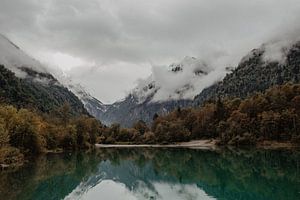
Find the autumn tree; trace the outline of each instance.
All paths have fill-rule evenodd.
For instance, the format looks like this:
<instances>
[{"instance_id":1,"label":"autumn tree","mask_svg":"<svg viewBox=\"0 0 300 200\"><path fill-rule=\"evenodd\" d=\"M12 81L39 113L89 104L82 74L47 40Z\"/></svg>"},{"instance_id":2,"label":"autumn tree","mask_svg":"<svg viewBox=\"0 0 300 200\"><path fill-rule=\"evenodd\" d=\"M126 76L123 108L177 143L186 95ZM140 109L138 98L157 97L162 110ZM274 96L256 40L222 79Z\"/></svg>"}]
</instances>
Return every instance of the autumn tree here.
<instances>
[{"instance_id":1,"label":"autumn tree","mask_svg":"<svg viewBox=\"0 0 300 200\"><path fill-rule=\"evenodd\" d=\"M0 118L0 148L7 146L9 143L9 135L8 131L5 126L4 121L4 120Z\"/></svg>"},{"instance_id":2,"label":"autumn tree","mask_svg":"<svg viewBox=\"0 0 300 200\"><path fill-rule=\"evenodd\" d=\"M133 127L135 129L142 135L146 132L150 130L149 129L147 125L143 120L140 120L134 124Z\"/></svg>"}]
</instances>

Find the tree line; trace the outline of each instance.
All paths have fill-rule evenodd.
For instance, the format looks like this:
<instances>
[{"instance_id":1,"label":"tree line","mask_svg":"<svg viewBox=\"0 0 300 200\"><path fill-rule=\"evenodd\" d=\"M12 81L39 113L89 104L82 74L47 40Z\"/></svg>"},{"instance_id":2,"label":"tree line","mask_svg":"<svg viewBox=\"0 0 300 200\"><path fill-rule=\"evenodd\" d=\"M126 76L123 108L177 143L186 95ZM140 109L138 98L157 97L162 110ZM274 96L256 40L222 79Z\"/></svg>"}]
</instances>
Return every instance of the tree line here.
<instances>
[{"instance_id":1,"label":"tree line","mask_svg":"<svg viewBox=\"0 0 300 200\"><path fill-rule=\"evenodd\" d=\"M117 124L113 124L109 127L105 128L97 140L102 143L146 143L150 144L159 143L163 144L186 141L194 139L206 139L215 138L219 139L220 144L241 145L253 145L260 141L269 140L274 140L278 141L300 143L300 84L295 84L287 83L287 84L275 86L262 93L257 93L244 99L236 98L219 98L214 101L207 101L203 106L183 109L179 108L164 116L154 115L152 124L149 127L144 121L139 121L134 124L132 128L122 128Z\"/></svg>"},{"instance_id":2,"label":"tree line","mask_svg":"<svg viewBox=\"0 0 300 200\"><path fill-rule=\"evenodd\" d=\"M105 126L99 121L92 117L84 115L73 115L67 103L62 106L47 113L43 113L26 109L18 109L10 105L0 105L0 164L5 164L22 163L26 157L46 152L52 152L93 148L95 143L114 144L112 143L125 144L166 144L187 141L197 139L218 139L221 145L255 145L258 141L273 140L284 142L300 143L300 84L286 84L284 85L275 86L262 93L257 93L244 99L236 98L219 98L215 101L207 101L203 106L187 108L182 109L178 108L172 112L164 116L154 115L152 124L149 125L140 120L133 125L132 128L123 128L118 124L113 124L110 126Z\"/></svg>"},{"instance_id":3,"label":"tree line","mask_svg":"<svg viewBox=\"0 0 300 200\"><path fill-rule=\"evenodd\" d=\"M59 108L54 110L49 113L43 113L31 111L27 109L18 109L10 105L4 105L0 106L0 164L21 164L24 160L24 158L38 154L48 152L56 152L68 150L86 149L93 148L97 138L100 134L103 126L99 121L94 118L84 115L73 117L69 104L66 103Z\"/></svg>"}]
</instances>

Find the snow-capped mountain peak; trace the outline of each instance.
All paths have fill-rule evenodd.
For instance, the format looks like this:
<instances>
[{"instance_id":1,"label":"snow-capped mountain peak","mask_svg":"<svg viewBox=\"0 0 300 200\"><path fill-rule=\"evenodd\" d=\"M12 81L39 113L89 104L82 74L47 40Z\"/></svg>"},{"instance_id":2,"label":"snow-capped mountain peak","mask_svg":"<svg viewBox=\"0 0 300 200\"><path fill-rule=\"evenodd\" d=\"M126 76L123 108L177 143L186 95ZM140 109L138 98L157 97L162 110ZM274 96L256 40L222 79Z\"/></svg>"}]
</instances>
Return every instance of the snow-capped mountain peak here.
<instances>
[{"instance_id":1,"label":"snow-capped mountain peak","mask_svg":"<svg viewBox=\"0 0 300 200\"><path fill-rule=\"evenodd\" d=\"M108 106L102 103L102 102L95 98L89 93L86 90L82 85L78 84L74 84L70 79L66 79L64 82L64 85L76 95L81 101L84 105L84 106L90 114L96 117L100 114L98 113L103 113L107 111Z\"/></svg>"},{"instance_id":2,"label":"snow-capped mountain peak","mask_svg":"<svg viewBox=\"0 0 300 200\"><path fill-rule=\"evenodd\" d=\"M182 72L185 70L191 72L192 72L196 75L207 74L212 70L207 63L206 63L202 60L198 59L194 57L186 56L183 60L177 63L174 63L169 66L170 71L175 72Z\"/></svg>"},{"instance_id":3,"label":"snow-capped mountain peak","mask_svg":"<svg viewBox=\"0 0 300 200\"><path fill-rule=\"evenodd\" d=\"M174 63L166 67L159 66L159 67L154 66L151 75L146 79L139 81L136 88L132 91L132 95L136 98L139 103L142 103L151 98L151 102L174 100L183 99L192 99L195 95L199 94L204 87L207 87L207 77L212 75L213 79L212 83L217 80L221 79L225 74L225 69L224 72L218 71L218 74L214 73L216 70L204 61L200 59L193 57L186 56L181 62Z\"/></svg>"}]
</instances>

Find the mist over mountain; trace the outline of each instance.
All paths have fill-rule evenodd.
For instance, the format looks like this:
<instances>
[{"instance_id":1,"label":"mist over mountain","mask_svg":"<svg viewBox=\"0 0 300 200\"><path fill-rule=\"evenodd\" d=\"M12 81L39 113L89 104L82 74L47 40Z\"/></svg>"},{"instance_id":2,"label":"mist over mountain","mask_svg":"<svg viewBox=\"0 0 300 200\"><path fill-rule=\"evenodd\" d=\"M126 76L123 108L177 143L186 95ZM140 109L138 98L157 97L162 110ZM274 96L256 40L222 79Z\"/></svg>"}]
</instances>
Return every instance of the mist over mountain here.
<instances>
[{"instance_id":1,"label":"mist over mountain","mask_svg":"<svg viewBox=\"0 0 300 200\"><path fill-rule=\"evenodd\" d=\"M181 61L165 66L153 66L152 73L148 78L139 80L136 87L132 89L124 99L107 105L95 98L79 84L75 83L71 78L59 77L59 81L39 62L29 56L2 34L0 38L0 62L3 66L1 70L2 76L2 101L8 103L12 102L19 107L26 105L43 111L47 111L59 106L64 102L69 102L75 112L87 112L108 125L114 123L119 123L123 126L129 127L138 120L142 120L150 124L155 114L164 115L175 109L203 104L206 101L216 99L220 97L237 97L244 98L253 93L262 91L274 85L288 82L299 83L299 42L294 42L300 39L295 32L282 39L273 39L244 56L236 68L228 65L228 57L224 56L217 57L215 60L209 57L205 59L185 56Z\"/></svg>"},{"instance_id":2,"label":"mist over mountain","mask_svg":"<svg viewBox=\"0 0 300 200\"><path fill-rule=\"evenodd\" d=\"M179 107L184 107L191 106L193 97L200 93L205 88L221 80L228 70L227 68L220 69L208 62L192 57L186 56L183 60L177 63L173 63L167 67L159 66L154 66L151 74L147 79L139 80L137 85L124 100L119 101L107 107L106 111L98 115L98 118L102 121L109 124L114 123L119 123L124 126L131 126L135 121L142 120L148 123L152 121L153 117L156 113L162 115L166 114L171 111Z\"/></svg>"},{"instance_id":3,"label":"mist over mountain","mask_svg":"<svg viewBox=\"0 0 300 200\"><path fill-rule=\"evenodd\" d=\"M220 80L224 75L226 71L217 69L208 62L198 59L194 57L190 57L186 56L183 60L177 63L173 63L167 67L161 66L153 66L152 73L147 79L139 81L137 87L131 92L141 103L147 99L148 97L152 95L152 102L161 102L171 100L187 99L191 99L203 89L216 81Z\"/></svg>"},{"instance_id":4,"label":"mist over mountain","mask_svg":"<svg viewBox=\"0 0 300 200\"><path fill-rule=\"evenodd\" d=\"M135 121L142 120L147 123L151 122L155 114L164 115L179 107L198 106L210 100L215 100L220 97L233 97L244 98L256 92L261 92L272 86L288 82L295 83L299 83L300 77L299 67L300 65L300 47L297 34L290 34L290 37L275 40L268 42L253 50L243 57L236 68L230 67L225 65L217 65L192 57L185 57L181 62L172 64L166 68L160 67L153 67L153 72L146 80L140 80L138 84L125 99L108 106L106 111L98 115L99 119L107 123L119 123L124 126L131 126Z\"/></svg>"},{"instance_id":5,"label":"mist over mountain","mask_svg":"<svg viewBox=\"0 0 300 200\"><path fill-rule=\"evenodd\" d=\"M195 105L203 104L205 101L222 97L228 97L235 98L233 97L243 98L256 92L261 92L275 85L280 85L288 82L295 83L299 83L300 79L300 73L299 69L300 65L300 42L296 42L294 43L283 43L286 45L278 45L278 43L264 44L259 48L253 50L243 58L236 69L231 73L226 75L222 81L203 90L200 94L195 97L194 102Z\"/></svg>"},{"instance_id":6,"label":"mist over mountain","mask_svg":"<svg viewBox=\"0 0 300 200\"><path fill-rule=\"evenodd\" d=\"M50 74L46 67L34 59L29 56L16 45L3 35L0 35L0 97L1 95L0 102L2 103L11 104L19 108L27 108L36 109L43 112L48 112L61 106L65 103L69 103L72 114L87 114L87 112L78 98L57 80L54 76Z\"/></svg>"}]
</instances>

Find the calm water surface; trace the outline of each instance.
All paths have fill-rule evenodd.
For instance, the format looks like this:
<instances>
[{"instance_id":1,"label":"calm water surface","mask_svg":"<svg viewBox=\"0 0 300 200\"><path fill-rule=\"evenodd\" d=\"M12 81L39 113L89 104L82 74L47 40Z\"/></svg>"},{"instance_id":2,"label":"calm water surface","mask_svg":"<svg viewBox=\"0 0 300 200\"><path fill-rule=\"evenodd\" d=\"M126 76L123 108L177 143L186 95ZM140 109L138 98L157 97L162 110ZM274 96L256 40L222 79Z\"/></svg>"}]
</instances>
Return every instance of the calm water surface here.
<instances>
[{"instance_id":1,"label":"calm water surface","mask_svg":"<svg viewBox=\"0 0 300 200\"><path fill-rule=\"evenodd\" d=\"M213 200L300 200L300 152L296 150L291 151L287 150L224 150L216 151L184 149L149 149L133 148L131 149L102 149L92 153L82 153L44 156L14 172L0 172L0 200L57 200L61 199L112 200L142 200L147 199L156 200Z\"/></svg>"}]
</instances>

